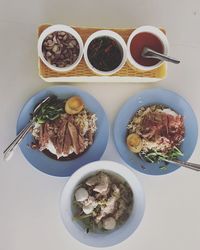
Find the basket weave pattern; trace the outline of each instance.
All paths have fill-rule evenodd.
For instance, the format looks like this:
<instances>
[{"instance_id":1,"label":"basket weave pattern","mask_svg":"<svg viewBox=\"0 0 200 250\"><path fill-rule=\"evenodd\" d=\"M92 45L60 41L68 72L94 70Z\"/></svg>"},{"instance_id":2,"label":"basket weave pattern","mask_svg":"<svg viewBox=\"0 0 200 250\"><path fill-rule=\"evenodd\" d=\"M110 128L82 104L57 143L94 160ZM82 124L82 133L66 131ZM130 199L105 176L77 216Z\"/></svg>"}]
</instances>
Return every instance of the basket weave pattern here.
<instances>
[{"instance_id":1,"label":"basket weave pattern","mask_svg":"<svg viewBox=\"0 0 200 250\"><path fill-rule=\"evenodd\" d=\"M47 67L39 58L39 73L43 78L70 77L89 77L96 76L87 66L84 60L84 58L82 58L82 59L76 68L68 72L56 72ZM126 63L121 70L109 77L115 76L122 77L139 77L158 78L163 79L166 75L166 67L165 63L163 64L158 68L150 71L144 72L138 70L131 67L130 67L128 63ZM96 31L101 30L97 28L91 28L73 27L80 35L84 43L90 35ZM132 33L133 29L128 28L130 29L109 29L116 32L123 37L126 43L127 42L129 35ZM51 25L44 24L44 25L39 26L38 31L38 37L42 32L44 30Z\"/></svg>"}]
</instances>

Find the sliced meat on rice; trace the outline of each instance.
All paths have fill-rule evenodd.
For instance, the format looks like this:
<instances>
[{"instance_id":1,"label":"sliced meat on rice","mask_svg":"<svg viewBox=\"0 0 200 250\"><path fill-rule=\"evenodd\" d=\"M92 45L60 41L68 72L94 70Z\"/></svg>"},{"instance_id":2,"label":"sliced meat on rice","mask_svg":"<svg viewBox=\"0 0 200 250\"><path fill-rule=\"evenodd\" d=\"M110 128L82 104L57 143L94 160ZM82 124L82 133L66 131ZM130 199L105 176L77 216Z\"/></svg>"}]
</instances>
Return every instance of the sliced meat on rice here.
<instances>
[{"instance_id":1,"label":"sliced meat on rice","mask_svg":"<svg viewBox=\"0 0 200 250\"><path fill-rule=\"evenodd\" d=\"M88 111L84 110L82 112L76 115L61 114L60 117L52 121L46 121L45 123L36 125L32 133L36 141L32 144L32 148L37 149L41 151L48 149L52 153L56 155L58 159L63 156L66 157L70 154L74 153L77 155L83 152L87 147L93 143L93 138L96 131L96 121L97 119L94 113L91 115ZM92 128L89 127L88 124L92 124Z\"/></svg>"},{"instance_id":2,"label":"sliced meat on rice","mask_svg":"<svg viewBox=\"0 0 200 250\"><path fill-rule=\"evenodd\" d=\"M69 155L71 146L72 144L72 142L69 130L68 125L66 125L65 135L64 135L63 150L63 154L65 155Z\"/></svg>"},{"instance_id":3,"label":"sliced meat on rice","mask_svg":"<svg viewBox=\"0 0 200 250\"><path fill-rule=\"evenodd\" d=\"M79 134L78 137L78 141L80 149L80 152L83 152L85 148L85 145L83 137Z\"/></svg>"},{"instance_id":4,"label":"sliced meat on rice","mask_svg":"<svg viewBox=\"0 0 200 250\"><path fill-rule=\"evenodd\" d=\"M69 132L72 140L73 148L74 146L74 151L77 155L78 154L80 153L80 148L78 138L78 133L76 127L72 124L74 123L69 122L68 124Z\"/></svg>"}]
</instances>

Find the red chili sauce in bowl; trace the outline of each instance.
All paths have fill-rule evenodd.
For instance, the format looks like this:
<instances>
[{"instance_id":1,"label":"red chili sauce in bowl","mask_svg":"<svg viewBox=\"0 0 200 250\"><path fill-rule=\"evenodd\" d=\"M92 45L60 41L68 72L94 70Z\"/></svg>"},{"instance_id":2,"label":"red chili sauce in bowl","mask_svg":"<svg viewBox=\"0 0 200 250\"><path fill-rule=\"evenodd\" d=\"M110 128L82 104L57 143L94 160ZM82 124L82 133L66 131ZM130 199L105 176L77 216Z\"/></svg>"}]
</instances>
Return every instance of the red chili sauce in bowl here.
<instances>
[{"instance_id":1,"label":"red chili sauce in bowl","mask_svg":"<svg viewBox=\"0 0 200 250\"><path fill-rule=\"evenodd\" d=\"M164 48L162 43L158 37L151 33L145 32L141 32L134 36L132 40L130 45L130 49L131 55L136 62L141 65L146 66L152 66L157 64L160 60L156 59L149 58L145 58L142 56L142 52L144 47L147 47L160 53L164 53Z\"/></svg>"}]
</instances>

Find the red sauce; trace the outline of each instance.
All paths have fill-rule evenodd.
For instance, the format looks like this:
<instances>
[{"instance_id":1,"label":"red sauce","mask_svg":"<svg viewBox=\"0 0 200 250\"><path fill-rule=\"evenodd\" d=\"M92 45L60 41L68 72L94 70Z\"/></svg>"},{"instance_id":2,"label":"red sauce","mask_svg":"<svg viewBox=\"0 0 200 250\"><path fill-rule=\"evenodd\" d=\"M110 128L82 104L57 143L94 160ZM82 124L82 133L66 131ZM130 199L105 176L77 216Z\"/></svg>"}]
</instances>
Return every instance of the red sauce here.
<instances>
[{"instance_id":1,"label":"red sauce","mask_svg":"<svg viewBox=\"0 0 200 250\"><path fill-rule=\"evenodd\" d=\"M152 34L147 32L141 32L134 37L131 42L130 47L131 54L135 61L139 64L145 66L152 66L158 63L160 61L157 59L146 58L142 57L142 52L144 47L147 47L156 51L160 53L163 53L164 51L163 45L159 38Z\"/></svg>"}]
</instances>

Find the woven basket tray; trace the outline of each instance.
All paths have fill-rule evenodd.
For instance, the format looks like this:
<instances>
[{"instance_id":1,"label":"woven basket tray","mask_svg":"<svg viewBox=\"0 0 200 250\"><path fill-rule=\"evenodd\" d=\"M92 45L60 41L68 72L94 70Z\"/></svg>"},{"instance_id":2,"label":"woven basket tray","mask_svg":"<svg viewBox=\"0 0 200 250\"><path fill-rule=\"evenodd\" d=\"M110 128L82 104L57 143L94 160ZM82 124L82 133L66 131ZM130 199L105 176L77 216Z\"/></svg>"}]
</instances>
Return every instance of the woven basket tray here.
<instances>
[{"instance_id":1,"label":"woven basket tray","mask_svg":"<svg viewBox=\"0 0 200 250\"><path fill-rule=\"evenodd\" d=\"M42 62L40 58L38 60L39 74L42 79L48 82L102 82L106 81L113 82L155 82L161 80L165 78L167 73L166 64L162 64L159 68L146 72L142 72L132 68L126 63L120 71L115 74L111 76L98 76L91 71L87 66L83 57L79 64L76 68L69 72L62 73L53 71L49 68ZM94 28L73 27L80 35L84 43L90 35L94 32L100 30L99 28ZM130 28L126 29L121 29L110 29L120 34L124 39L126 43L129 36L132 32L134 30ZM51 25L45 24L38 27L38 37L40 34L44 30Z\"/></svg>"}]
</instances>

